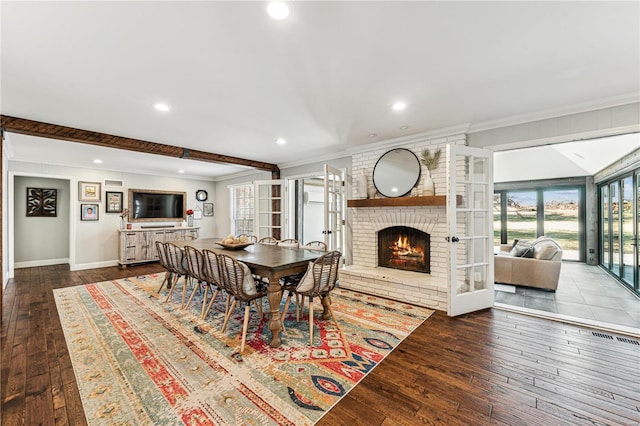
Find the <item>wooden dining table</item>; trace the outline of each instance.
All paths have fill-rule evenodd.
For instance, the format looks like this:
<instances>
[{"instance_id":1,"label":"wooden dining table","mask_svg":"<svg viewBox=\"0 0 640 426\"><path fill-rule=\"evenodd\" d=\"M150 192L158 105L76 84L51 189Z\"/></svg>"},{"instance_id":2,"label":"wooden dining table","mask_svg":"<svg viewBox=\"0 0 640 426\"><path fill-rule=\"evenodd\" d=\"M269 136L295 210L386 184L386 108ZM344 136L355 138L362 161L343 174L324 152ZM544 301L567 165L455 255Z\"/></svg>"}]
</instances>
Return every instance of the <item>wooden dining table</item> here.
<instances>
[{"instance_id":1,"label":"wooden dining table","mask_svg":"<svg viewBox=\"0 0 640 426\"><path fill-rule=\"evenodd\" d=\"M258 275L268 279L267 297L271 314L269 324L269 328L272 333L270 346L275 348L281 346L280 332L281 328L280 311L280 305L282 297L282 289L280 283L281 278L307 271L309 262L313 261L325 253L319 251L300 248L291 248L261 244L253 244L241 249L228 249L216 244L223 238L204 238L195 240L177 241L173 243L181 247L190 246L199 249L208 249L220 254L226 254L246 264L254 275Z\"/></svg>"}]
</instances>

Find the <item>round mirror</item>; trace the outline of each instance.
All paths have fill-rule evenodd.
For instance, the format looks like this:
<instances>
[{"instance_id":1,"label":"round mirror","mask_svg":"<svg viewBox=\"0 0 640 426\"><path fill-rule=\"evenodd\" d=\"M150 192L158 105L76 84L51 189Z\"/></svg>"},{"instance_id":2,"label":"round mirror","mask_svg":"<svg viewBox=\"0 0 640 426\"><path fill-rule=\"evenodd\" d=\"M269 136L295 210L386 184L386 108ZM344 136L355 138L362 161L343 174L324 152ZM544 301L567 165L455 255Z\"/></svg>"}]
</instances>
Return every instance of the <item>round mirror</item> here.
<instances>
[{"instance_id":1,"label":"round mirror","mask_svg":"<svg viewBox=\"0 0 640 426\"><path fill-rule=\"evenodd\" d=\"M196 193L196 197L197 201L205 201L208 199L208 195L207 191L203 190L197 190Z\"/></svg>"},{"instance_id":2,"label":"round mirror","mask_svg":"<svg viewBox=\"0 0 640 426\"><path fill-rule=\"evenodd\" d=\"M407 149L401 148L397 148L389 151L382 155L375 165L373 173L373 182L378 192L387 197L399 197L408 194L411 190L419 181L421 169L419 160L413 152Z\"/></svg>"}]
</instances>

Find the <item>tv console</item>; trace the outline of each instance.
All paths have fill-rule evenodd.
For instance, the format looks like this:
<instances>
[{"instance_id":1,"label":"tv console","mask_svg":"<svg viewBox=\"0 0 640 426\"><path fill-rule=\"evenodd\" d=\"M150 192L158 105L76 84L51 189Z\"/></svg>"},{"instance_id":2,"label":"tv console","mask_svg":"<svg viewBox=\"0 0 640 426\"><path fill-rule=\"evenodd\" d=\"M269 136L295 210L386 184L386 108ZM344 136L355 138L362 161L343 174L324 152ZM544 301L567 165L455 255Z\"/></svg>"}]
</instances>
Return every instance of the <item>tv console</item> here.
<instances>
[{"instance_id":1,"label":"tv console","mask_svg":"<svg viewBox=\"0 0 640 426\"><path fill-rule=\"evenodd\" d=\"M199 235L199 228L195 227L151 226L153 229L119 229L119 263L122 267L126 267L127 265L145 262L157 261L158 257L156 249L156 241L165 242L192 240L198 239Z\"/></svg>"}]
</instances>

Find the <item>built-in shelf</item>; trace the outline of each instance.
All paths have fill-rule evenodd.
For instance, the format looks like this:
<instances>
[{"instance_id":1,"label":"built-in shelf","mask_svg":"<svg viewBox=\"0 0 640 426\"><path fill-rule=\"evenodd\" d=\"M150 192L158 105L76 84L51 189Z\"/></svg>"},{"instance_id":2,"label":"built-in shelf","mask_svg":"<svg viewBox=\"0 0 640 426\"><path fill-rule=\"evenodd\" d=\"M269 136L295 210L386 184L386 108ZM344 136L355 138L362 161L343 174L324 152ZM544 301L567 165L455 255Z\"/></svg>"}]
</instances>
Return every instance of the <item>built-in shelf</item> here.
<instances>
[{"instance_id":1,"label":"built-in shelf","mask_svg":"<svg viewBox=\"0 0 640 426\"><path fill-rule=\"evenodd\" d=\"M441 195L437 196L402 197L392 198L357 199L347 200L347 207L385 207L408 206L445 206L447 202L447 196ZM457 204L460 205L463 196L458 196Z\"/></svg>"}]
</instances>

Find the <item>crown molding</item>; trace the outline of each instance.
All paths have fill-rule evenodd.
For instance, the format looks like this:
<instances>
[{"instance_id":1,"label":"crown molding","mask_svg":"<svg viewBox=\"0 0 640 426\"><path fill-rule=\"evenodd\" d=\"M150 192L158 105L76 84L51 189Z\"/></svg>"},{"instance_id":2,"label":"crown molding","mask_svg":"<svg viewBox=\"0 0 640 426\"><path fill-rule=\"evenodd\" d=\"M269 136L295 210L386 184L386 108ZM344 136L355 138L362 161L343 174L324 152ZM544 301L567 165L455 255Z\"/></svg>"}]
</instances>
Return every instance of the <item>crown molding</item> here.
<instances>
[{"instance_id":1,"label":"crown molding","mask_svg":"<svg viewBox=\"0 0 640 426\"><path fill-rule=\"evenodd\" d=\"M559 117L569 115L581 113L640 102L640 92L634 92L605 98L594 101L590 101L572 104L550 109L493 120L475 123L469 127L468 133L474 133L504 127Z\"/></svg>"}]
</instances>

